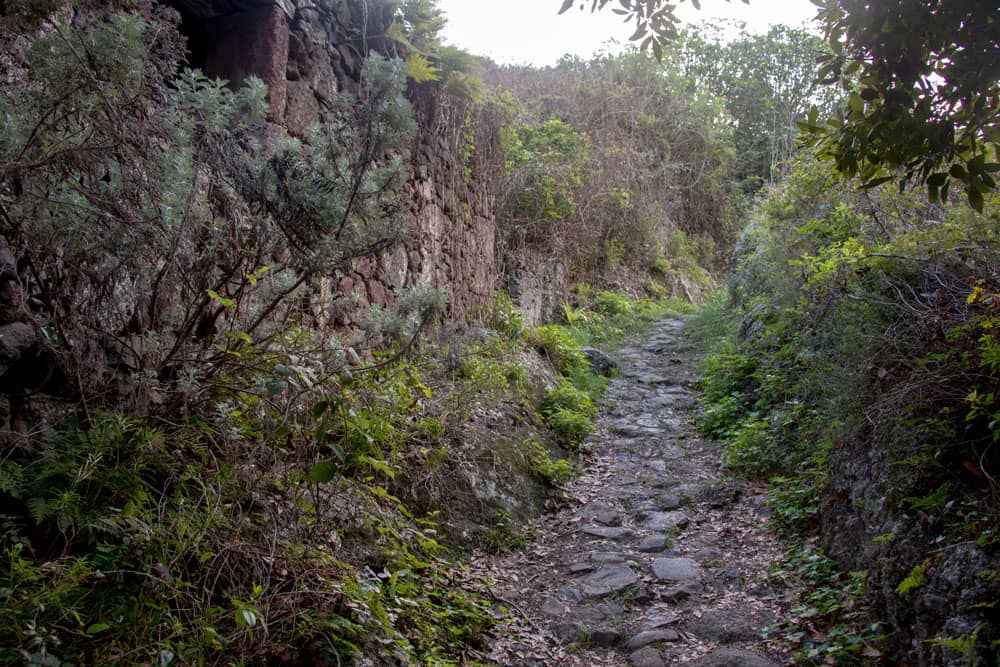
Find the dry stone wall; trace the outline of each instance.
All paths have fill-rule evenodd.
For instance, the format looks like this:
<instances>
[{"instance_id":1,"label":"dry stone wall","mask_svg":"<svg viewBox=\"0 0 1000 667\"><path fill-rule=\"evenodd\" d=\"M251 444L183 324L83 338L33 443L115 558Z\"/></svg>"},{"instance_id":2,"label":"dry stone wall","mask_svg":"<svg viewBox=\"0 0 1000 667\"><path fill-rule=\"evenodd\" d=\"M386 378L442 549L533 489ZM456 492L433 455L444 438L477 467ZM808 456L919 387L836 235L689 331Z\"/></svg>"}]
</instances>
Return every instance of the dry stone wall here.
<instances>
[{"instance_id":1,"label":"dry stone wall","mask_svg":"<svg viewBox=\"0 0 1000 667\"><path fill-rule=\"evenodd\" d=\"M321 285L322 293L358 294L362 302L388 306L401 288L424 282L449 290L449 316L456 320L474 317L490 298L497 281L495 254L495 202L498 179L492 168L498 148L496 128L489 111L467 99L454 96L430 84L412 85L409 93L420 131L408 153L412 177L401 193L408 219L405 239L377 258L357 261L352 270ZM184 25L197 62L209 75L224 78L237 85L251 75L260 77L269 88L270 121L297 137L304 137L312 123L322 121L339 93L357 90L364 58L371 50L390 54L392 46L383 39L387 17L375 12L374 3L357 0L175 0L174 6L184 14ZM348 327L358 318L360 310L339 313L331 324Z\"/></svg>"}]
</instances>

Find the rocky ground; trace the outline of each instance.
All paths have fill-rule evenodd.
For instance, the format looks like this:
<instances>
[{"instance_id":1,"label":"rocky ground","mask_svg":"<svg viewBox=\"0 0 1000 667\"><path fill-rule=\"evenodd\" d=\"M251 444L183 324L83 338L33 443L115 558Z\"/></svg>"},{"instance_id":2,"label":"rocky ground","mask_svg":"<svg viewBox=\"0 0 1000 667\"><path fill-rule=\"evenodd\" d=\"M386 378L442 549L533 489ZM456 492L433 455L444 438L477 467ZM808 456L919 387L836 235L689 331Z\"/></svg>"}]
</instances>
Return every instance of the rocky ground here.
<instances>
[{"instance_id":1,"label":"rocky ground","mask_svg":"<svg viewBox=\"0 0 1000 667\"><path fill-rule=\"evenodd\" d=\"M541 521L533 530L533 541L516 553L478 560L477 568L495 580L494 597L512 611L517 621L498 630L489 661L499 665L627 665L649 667L671 664L762 667L789 662L781 646L764 638L765 629L781 617L790 593L768 577L768 567L782 555L773 535L767 532L764 489L732 478L720 466L718 444L701 439L692 424L697 399L690 385L696 377L697 353L683 335L683 318L660 322L651 332L631 340L617 352L622 372L611 384L598 423L598 432L583 446L588 470L567 487L565 508Z\"/></svg>"}]
</instances>

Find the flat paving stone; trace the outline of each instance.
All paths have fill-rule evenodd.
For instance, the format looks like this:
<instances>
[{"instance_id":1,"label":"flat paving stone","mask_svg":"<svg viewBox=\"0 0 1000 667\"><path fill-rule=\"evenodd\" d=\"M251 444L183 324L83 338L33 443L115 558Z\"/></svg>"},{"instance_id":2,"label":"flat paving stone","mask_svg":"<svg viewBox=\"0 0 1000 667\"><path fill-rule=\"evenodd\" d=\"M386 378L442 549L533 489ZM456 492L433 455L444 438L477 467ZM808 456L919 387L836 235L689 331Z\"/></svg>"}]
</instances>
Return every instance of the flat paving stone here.
<instances>
[{"instance_id":1,"label":"flat paving stone","mask_svg":"<svg viewBox=\"0 0 1000 667\"><path fill-rule=\"evenodd\" d=\"M631 529L620 527L591 526L582 528L580 531L587 535L613 540L619 540L629 537L634 533Z\"/></svg>"},{"instance_id":2,"label":"flat paving stone","mask_svg":"<svg viewBox=\"0 0 1000 667\"><path fill-rule=\"evenodd\" d=\"M632 568L622 565L613 565L604 567L582 578L580 583L584 596L590 598L599 598L623 591L628 588L635 585L641 581L640 577Z\"/></svg>"},{"instance_id":3,"label":"flat paving stone","mask_svg":"<svg viewBox=\"0 0 1000 667\"><path fill-rule=\"evenodd\" d=\"M642 631L629 639L627 645L628 650L634 651L654 643L661 642L671 642L679 640L679 634L675 631L671 629L658 629L652 630Z\"/></svg>"},{"instance_id":4,"label":"flat paving stone","mask_svg":"<svg viewBox=\"0 0 1000 667\"><path fill-rule=\"evenodd\" d=\"M643 528L650 530L664 531L679 528L683 529L689 525L690 521L689 517L683 512L679 511L669 511L665 512L653 512L645 513L638 517Z\"/></svg>"},{"instance_id":5,"label":"flat paving stone","mask_svg":"<svg viewBox=\"0 0 1000 667\"><path fill-rule=\"evenodd\" d=\"M595 551L590 553L589 557L591 561L603 563L624 563L627 559L627 554L622 552L601 552Z\"/></svg>"},{"instance_id":6,"label":"flat paving stone","mask_svg":"<svg viewBox=\"0 0 1000 667\"><path fill-rule=\"evenodd\" d=\"M665 667L665 663L660 652L656 649L652 647L646 647L634 652L629 655L628 660L630 667Z\"/></svg>"},{"instance_id":7,"label":"flat paving stone","mask_svg":"<svg viewBox=\"0 0 1000 667\"><path fill-rule=\"evenodd\" d=\"M679 496L672 494L663 494L657 498L656 503L659 509L663 511L670 511L677 510L684 506L684 501Z\"/></svg>"},{"instance_id":8,"label":"flat paving stone","mask_svg":"<svg viewBox=\"0 0 1000 667\"><path fill-rule=\"evenodd\" d=\"M645 553L658 553L664 551L668 545L668 538L663 535L650 535L642 540L638 546L638 551Z\"/></svg>"},{"instance_id":9,"label":"flat paving stone","mask_svg":"<svg viewBox=\"0 0 1000 667\"><path fill-rule=\"evenodd\" d=\"M774 622L774 618L768 615L757 615L748 610L740 608L724 608L706 611L700 619L691 619L687 625L688 629L697 637L719 644L730 644L753 640L760 638L765 627Z\"/></svg>"},{"instance_id":10,"label":"flat paving stone","mask_svg":"<svg viewBox=\"0 0 1000 667\"><path fill-rule=\"evenodd\" d=\"M552 598L547 598L543 603L541 607L542 613L548 616L557 617L564 617L570 608L564 603Z\"/></svg>"},{"instance_id":11,"label":"flat paving stone","mask_svg":"<svg viewBox=\"0 0 1000 667\"><path fill-rule=\"evenodd\" d=\"M683 558L660 558L653 561L652 566L653 574L658 580L668 582L684 582L700 578L702 570L693 559Z\"/></svg>"},{"instance_id":12,"label":"flat paving stone","mask_svg":"<svg viewBox=\"0 0 1000 667\"><path fill-rule=\"evenodd\" d=\"M680 619L678 615L672 612L651 612L644 618L640 630L654 630L678 623Z\"/></svg>"}]
</instances>

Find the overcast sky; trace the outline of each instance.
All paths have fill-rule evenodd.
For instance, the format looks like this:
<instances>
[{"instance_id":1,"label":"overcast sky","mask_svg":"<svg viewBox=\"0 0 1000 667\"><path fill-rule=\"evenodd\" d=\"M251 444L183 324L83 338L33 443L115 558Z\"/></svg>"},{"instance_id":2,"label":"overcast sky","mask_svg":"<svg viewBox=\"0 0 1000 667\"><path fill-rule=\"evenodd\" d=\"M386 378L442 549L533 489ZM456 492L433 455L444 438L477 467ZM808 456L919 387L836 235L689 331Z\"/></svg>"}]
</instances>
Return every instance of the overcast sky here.
<instances>
[{"instance_id":1,"label":"overcast sky","mask_svg":"<svg viewBox=\"0 0 1000 667\"><path fill-rule=\"evenodd\" d=\"M571 10L562 16L557 14L561 0L437 0L449 20L443 36L447 42L476 54L485 55L502 64L552 65L564 54L569 53L587 58L599 51L616 48L605 44L611 38L625 45L634 29L634 24L625 25L608 7L594 16L588 11ZM728 3L723 0L701 0L702 11L695 10L688 1L680 5L676 15L685 22L727 18L745 21L750 32L765 32L771 24L781 23L798 27L815 17L816 7L808 0L752 0L749 6L737 0Z\"/></svg>"}]
</instances>

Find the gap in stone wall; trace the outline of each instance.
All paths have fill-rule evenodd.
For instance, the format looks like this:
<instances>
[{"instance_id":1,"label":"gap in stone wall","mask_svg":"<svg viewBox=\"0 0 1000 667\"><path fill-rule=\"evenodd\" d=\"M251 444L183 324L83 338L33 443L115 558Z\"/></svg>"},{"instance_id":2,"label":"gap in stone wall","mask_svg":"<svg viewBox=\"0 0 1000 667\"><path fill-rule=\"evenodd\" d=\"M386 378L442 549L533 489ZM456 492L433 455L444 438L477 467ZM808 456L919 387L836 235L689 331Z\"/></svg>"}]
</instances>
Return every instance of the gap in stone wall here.
<instances>
[{"instance_id":1,"label":"gap in stone wall","mask_svg":"<svg viewBox=\"0 0 1000 667\"><path fill-rule=\"evenodd\" d=\"M187 51L184 66L191 69L198 69L205 71L207 61L208 35L206 24L206 19L197 16L186 8L178 4L171 4L172 7L178 11L181 17L179 29L186 42Z\"/></svg>"}]
</instances>

